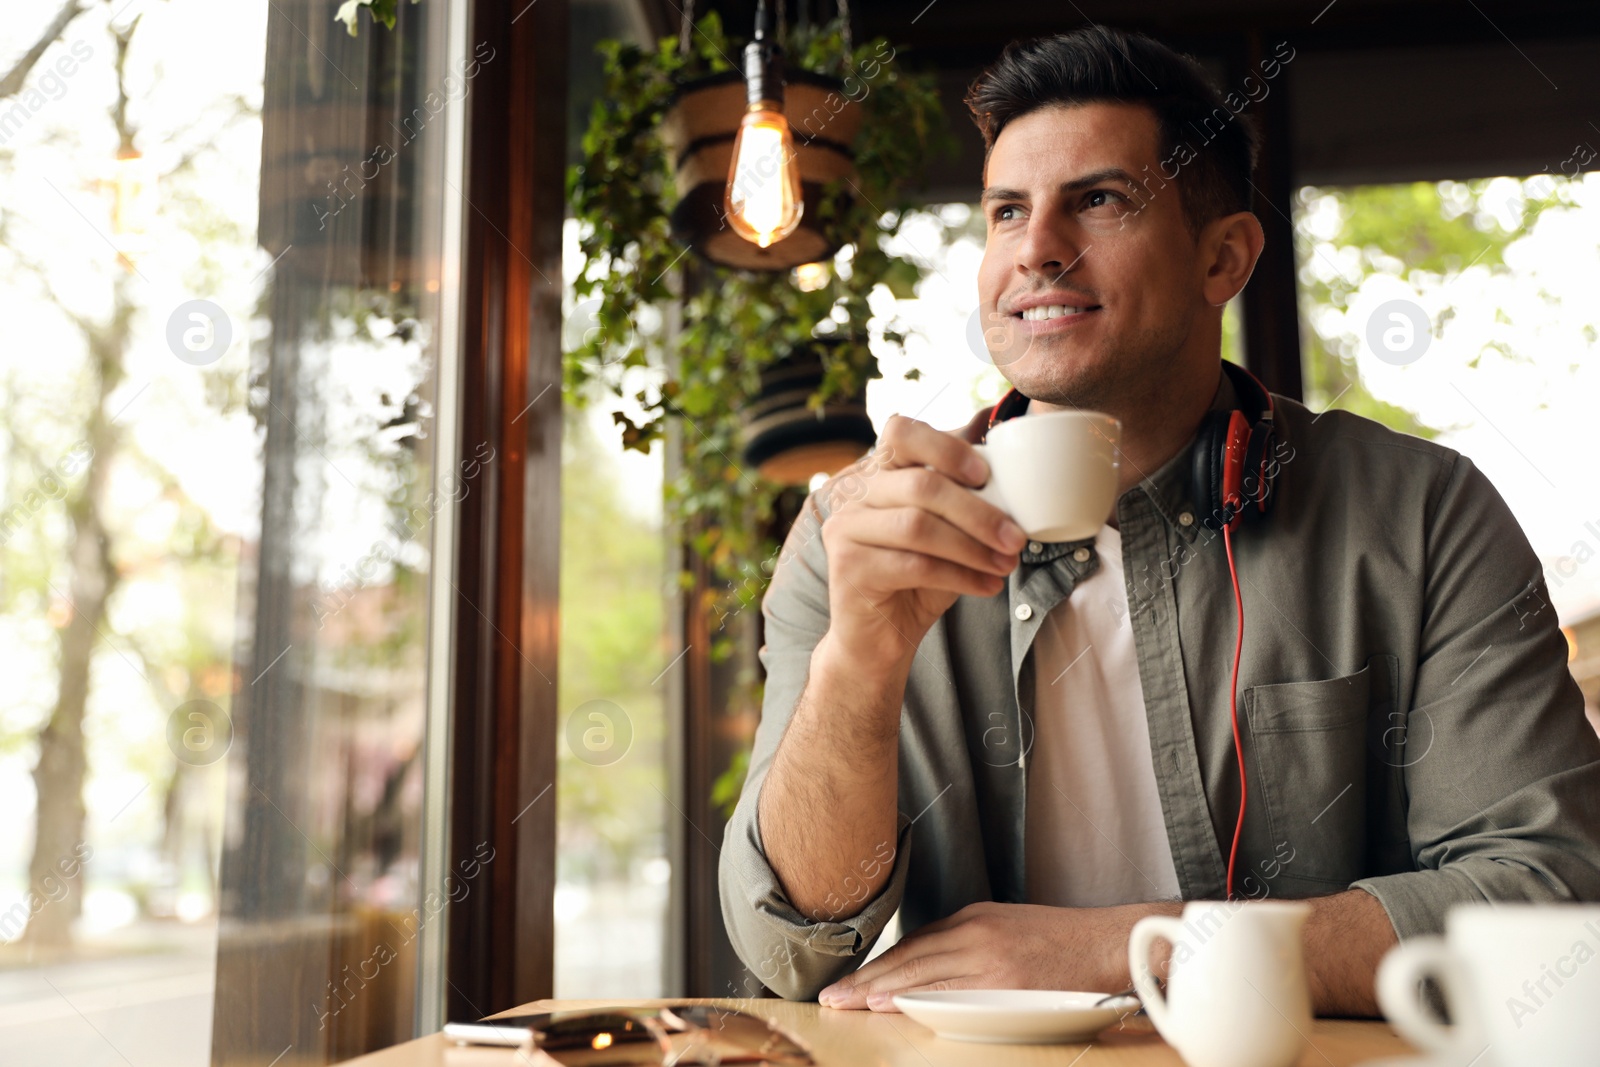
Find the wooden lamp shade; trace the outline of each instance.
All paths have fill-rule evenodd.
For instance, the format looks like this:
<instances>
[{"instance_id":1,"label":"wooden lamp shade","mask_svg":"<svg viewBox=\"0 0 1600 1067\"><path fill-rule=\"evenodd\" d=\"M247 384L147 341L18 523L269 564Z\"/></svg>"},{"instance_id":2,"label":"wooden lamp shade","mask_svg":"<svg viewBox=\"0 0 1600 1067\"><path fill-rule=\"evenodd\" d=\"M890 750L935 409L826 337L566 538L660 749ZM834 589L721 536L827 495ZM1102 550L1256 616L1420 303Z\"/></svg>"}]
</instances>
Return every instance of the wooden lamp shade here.
<instances>
[{"instance_id":1,"label":"wooden lamp shade","mask_svg":"<svg viewBox=\"0 0 1600 1067\"><path fill-rule=\"evenodd\" d=\"M661 135L673 162L678 200L670 218L674 234L712 263L745 270L779 271L830 257L841 247L827 238L818 215L824 185L832 180L854 181L855 171L851 145L862 123L862 108L844 95L841 81L806 71L790 71L784 86L784 112L793 132L805 208L796 231L764 249L738 235L724 218L724 201L735 139L747 106L745 78L740 71L727 71L685 84L663 118Z\"/></svg>"}]
</instances>

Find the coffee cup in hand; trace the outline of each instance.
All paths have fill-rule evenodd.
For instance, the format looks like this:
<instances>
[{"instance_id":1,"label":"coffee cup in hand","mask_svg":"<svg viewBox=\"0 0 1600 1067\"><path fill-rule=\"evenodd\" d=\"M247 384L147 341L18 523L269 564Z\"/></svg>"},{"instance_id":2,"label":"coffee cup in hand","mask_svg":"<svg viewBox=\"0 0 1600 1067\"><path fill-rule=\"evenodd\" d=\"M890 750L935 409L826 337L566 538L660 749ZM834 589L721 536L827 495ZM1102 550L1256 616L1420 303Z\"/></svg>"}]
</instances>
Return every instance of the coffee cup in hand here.
<instances>
[{"instance_id":1,"label":"coffee cup in hand","mask_svg":"<svg viewBox=\"0 0 1600 1067\"><path fill-rule=\"evenodd\" d=\"M1060 411L1012 418L991 428L984 444L974 446L989 465L990 477L978 494L1014 519L1031 540L1045 542L1075 541L1094 537L1109 518L1117 495L1121 423L1107 414L1085 411Z\"/></svg>"}]
</instances>

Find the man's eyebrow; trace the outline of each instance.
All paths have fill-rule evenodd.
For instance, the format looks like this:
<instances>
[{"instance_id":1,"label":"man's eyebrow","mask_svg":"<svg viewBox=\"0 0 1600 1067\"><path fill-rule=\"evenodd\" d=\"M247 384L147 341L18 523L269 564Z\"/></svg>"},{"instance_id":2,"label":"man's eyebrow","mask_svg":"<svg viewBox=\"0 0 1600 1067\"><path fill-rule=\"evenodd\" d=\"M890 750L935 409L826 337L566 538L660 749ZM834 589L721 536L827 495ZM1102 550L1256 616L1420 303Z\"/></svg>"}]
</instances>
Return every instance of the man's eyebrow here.
<instances>
[{"instance_id":1,"label":"man's eyebrow","mask_svg":"<svg viewBox=\"0 0 1600 1067\"><path fill-rule=\"evenodd\" d=\"M1062 184L1059 188L1066 193L1073 193L1109 181L1117 182L1131 189L1137 188L1136 179L1121 167L1109 167L1080 176ZM1026 201L1030 199L1027 193L1021 190L1004 187L991 187L984 190L980 198L980 204L985 205L994 201Z\"/></svg>"}]
</instances>

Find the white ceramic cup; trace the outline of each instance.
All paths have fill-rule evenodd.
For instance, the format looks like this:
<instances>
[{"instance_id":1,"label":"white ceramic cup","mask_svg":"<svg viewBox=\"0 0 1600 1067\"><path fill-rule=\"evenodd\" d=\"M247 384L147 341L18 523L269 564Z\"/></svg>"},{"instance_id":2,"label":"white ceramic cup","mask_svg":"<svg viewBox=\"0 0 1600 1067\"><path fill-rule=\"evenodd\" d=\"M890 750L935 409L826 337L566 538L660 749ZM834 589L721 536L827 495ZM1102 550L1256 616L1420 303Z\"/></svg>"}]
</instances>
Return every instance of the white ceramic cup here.
<instances>
[{"instance_id":1,"label":"white ceramic cup","mask_svg":"<svg viewBox=\"0 0 1600 1067\"><path fill-rule=\"evenodd\" d=\"M1445 937L1415 937L1398 945L1385 957L1377 976L1377 997L1384 1013L1403 1036L1447 1062L1476 1062L1477 1067L1559 1067L1600 1063L1600 905L1539 904L1459 905L1446 914ZM1437 982L1453 1022L1447 1025L1420 1002L1419 981L1428 976Z\"/></svg>"},{"instance_id":2,"label":"white ceramic cup","mask_svg":"<svg viewBox=\"0 0 1600 1067\"><path fill-rule=\"evenodd\" d=\"M1106 522L1117 497L1121 421L1099 412L1064 411L1014 417L997 425L988 433L986 443L976 446L990 468L990 477L978 495L1011 516L1031 540L1047 542L1072 541L1094 537Z\"/></svg>"},{"instance_id":3,"label":"white ceramic cup","mask_svg":"<svg viewBox=\"0 0 1600 1067\"><path fill-rule=\"evenodd\" d=\"M1135 987L1156 1029L1190 1067L1287 1067L1298 1062L1311 1029L1311 1009L1302 948L1302 929L1311 907L1302 903L1282 901L1188 902L1181 917L1154 916L1141 919L1131 930L1128 957ZM1166 995L1162 994L1149 967L1150 949L1158 938L1173 946Z\"/></svg>"}]
</instances>

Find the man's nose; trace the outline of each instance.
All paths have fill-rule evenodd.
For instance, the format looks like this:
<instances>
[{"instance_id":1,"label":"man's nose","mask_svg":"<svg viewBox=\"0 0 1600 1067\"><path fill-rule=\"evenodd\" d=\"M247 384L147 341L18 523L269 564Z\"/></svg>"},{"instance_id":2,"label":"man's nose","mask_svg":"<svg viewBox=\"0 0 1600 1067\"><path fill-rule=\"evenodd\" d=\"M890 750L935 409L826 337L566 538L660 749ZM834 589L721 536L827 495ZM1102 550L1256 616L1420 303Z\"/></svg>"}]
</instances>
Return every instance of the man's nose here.
<instances>
[{"instance_id":1,"label":"man's nose","mask_svg":"<svg viewBox=\"0 0 1600 1067\"><path fill-rule=\"evenodd\" d=\"M1079 265L1088 246L1068 224L1051 212L1041 211L1029 218L1026 231L1015 252L1015 264L1020 273L1046 275L1050 281L1060 277Z\"/></svg>"}]
</instances>

